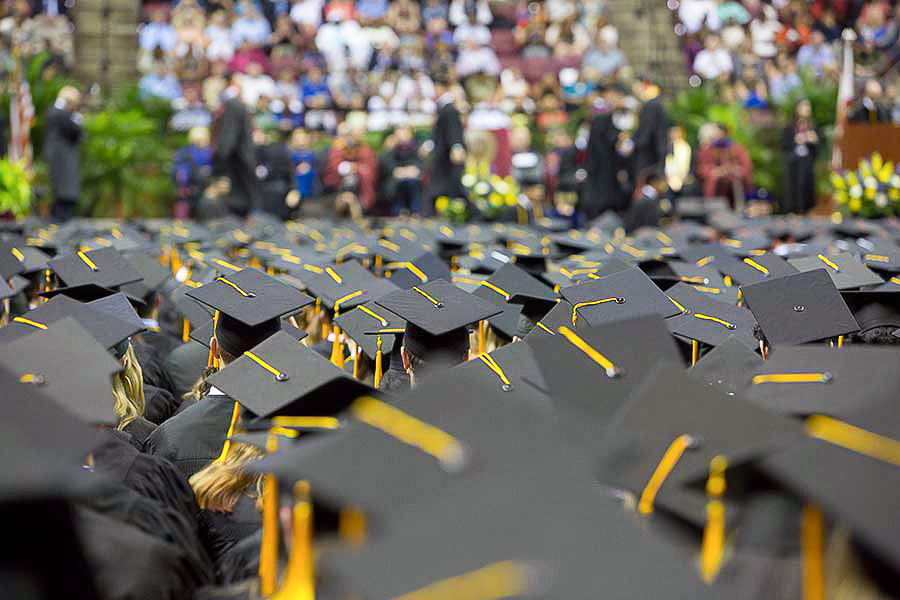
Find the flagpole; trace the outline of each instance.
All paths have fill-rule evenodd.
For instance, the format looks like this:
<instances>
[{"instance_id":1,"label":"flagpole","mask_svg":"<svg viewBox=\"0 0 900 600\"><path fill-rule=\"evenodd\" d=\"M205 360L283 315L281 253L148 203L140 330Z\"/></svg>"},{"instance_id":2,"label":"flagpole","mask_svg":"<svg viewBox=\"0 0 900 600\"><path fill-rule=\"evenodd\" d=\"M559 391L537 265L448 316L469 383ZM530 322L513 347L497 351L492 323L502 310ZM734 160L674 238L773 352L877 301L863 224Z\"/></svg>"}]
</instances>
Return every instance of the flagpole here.
<instances>
[{"instance_id":1,"label":"flagpole","mask_svg":"<svg viewBox=\"0 0 900 600\"><path fill-rule=\"evenodd\" d=\"M843 158L840 146L845 133L850 103L854 96L854 62L853 45L857 38L856 33L850 28L844 30L842 34L843 48L843 59L837 99L836 118L832 151L832 168L836 171L841 170Z\"/></svg>"}]
</instances>

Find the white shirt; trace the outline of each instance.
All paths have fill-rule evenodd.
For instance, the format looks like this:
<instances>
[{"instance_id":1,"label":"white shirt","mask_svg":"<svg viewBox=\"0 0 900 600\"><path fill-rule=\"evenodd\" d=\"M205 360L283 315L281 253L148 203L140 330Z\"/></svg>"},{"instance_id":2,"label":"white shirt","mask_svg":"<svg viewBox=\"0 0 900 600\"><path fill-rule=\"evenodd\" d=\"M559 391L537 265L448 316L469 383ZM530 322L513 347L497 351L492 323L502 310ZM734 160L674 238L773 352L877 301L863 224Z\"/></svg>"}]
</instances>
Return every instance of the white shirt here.
<instances>
[{"instance_id":1,"label":"white shirt","mask_svg":"<svg viewBox=\"0 0 900 600\"><path fill-rule=\"evenodd\" d=\"M294 3L290 11L290 17L292 21L299 25L306 25L318 27L321 23L321 19L324 0L300 0Z\"/></svg>"},{"instance_id":2,"label":"white shirt","mask_svg":"<svg viewBox=\"0 0 900 600\"><path fill-rule=\"evenodd\" d=\"M706 27L713 31L718 31L722 26L721 21L718 16L718 4L713 0L681 0L681 4L679 8L679 17L682 22L689 33L695 33Z\"/></svg>"},{"instance_id":3,"label":"white shirt","mask_svg":"<svg viewBox=\"0 0 900 600\"><path fill-rule=\"evenodd\" d=\"M733 62L730 53L722 47L713 51L706 49L702 50L696 57L693 65L696 73L705 79L716 79L733 71Z\"/></svg>"}]
</instances>

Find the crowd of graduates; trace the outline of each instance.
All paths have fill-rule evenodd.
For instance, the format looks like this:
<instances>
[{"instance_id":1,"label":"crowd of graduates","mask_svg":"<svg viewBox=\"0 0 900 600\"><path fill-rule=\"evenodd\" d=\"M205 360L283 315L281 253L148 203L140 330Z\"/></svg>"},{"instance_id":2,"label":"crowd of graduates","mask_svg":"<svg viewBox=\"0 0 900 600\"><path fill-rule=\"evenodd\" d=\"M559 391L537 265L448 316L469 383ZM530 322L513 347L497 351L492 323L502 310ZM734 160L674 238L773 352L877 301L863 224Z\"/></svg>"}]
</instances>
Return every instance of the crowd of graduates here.
<instances>
[{"instance_id":1,"label":"crowd of graduates","mask_svg":"<svg viewBox=\"0 0 900 600\"><path fill-rule=\"evenodd\" d=\"M656 598L877 599L897 597L900 553L896 495L900 485L900 419L897 410L900 327L900 226L893 222L785 217L747 218L718 202L684 202L661 224L627 233L619 217L607 212L575 230L564 220L460 225L425 219L283 221L263 215L195 221L24 220L0 226L0 364L1 520L15 535L0 556L5 599L412 598Z\"/></svg>"}]
</instances>

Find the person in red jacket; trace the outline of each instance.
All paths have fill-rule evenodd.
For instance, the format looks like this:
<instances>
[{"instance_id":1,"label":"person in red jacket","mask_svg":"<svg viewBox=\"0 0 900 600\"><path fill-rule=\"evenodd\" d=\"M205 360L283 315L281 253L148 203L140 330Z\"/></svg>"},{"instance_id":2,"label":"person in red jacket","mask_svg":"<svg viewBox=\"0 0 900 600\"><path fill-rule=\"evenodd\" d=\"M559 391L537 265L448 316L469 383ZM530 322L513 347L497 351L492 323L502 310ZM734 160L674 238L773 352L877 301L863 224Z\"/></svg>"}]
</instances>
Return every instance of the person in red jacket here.
<instances>
[{"instance_id":1,"label":"person in red jacket","mask_svg":"<svg viewBox=\"0 0 900 600\"><path fill-rule=\"evenodd\" d=\"M324 175L324 182L327 187L336 190L335 211L340 216L360 217L363 213L372 209L375 203L376 193L377 158L373 149L366 144L360 131L355 130L338 137L328 153Z\"/></svg>"}]
</instances>

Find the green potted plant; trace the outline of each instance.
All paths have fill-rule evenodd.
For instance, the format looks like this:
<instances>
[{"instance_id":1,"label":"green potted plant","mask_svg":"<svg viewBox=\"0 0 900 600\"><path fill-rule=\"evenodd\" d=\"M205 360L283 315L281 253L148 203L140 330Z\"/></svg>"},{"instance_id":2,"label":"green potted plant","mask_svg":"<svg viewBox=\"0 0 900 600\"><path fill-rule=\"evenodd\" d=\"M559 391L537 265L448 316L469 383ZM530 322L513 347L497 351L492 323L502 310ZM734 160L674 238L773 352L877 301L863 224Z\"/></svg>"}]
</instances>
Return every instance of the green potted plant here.
<instances>
[{"instance_id":1,"label":"green potted plant","mask_svg":"<svg viewBox=\"0 0 900 600\"><path fill-rule=\"evenodd\" d=\"M22 217L28 213L32 198L32 189L24 169L21 165L2 159L0 163L0 216L7 217Z\"/></svg>"}]
</instances>

